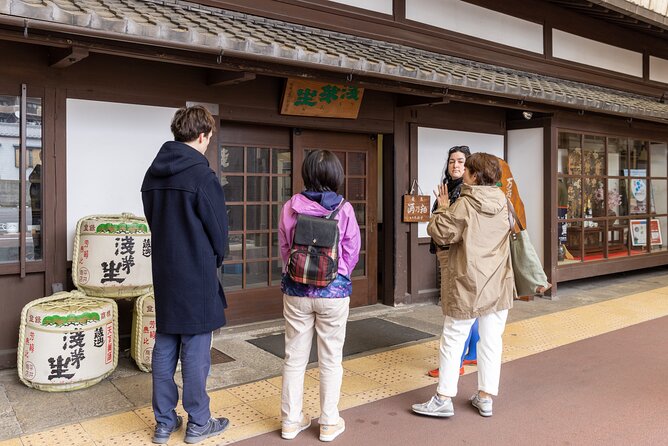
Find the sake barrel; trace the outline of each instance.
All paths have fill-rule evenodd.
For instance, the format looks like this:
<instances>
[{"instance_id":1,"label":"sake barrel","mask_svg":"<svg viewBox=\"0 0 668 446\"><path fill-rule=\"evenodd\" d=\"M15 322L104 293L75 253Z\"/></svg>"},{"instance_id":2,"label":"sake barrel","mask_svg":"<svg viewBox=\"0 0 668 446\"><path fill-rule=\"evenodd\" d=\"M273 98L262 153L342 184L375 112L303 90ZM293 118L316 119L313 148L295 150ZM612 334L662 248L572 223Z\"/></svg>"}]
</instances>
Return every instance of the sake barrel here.
<instances>
[{"instance_id":1,"label":"sake barrel","mask_svg":"<svg viewBox=\"0 0 668 446\"><path fill-rule=\"evenodd\" d=\"M151 372L151 364L153 348L155 343L156 328L155 315L155 301L153 291L139 297L135 301L133 316L130 353L140 370L147 372Z\"/></svg>"},{"instance_id":2,"label":"sake barrel","mask_svg":"<svg viewBox=\"0 0 668 446\"><path fill-rule=\"evenodd\" d=\"M141 296L152 289L151 253L151 237L146 219L125 213L121 215L96 215L85 217L78 221L75 235L72 265L73 282L79 290L90 296L120 298Z\"/></svg>"},{"instance_id":3,"label":"sake barrel","mask_svg":"<svg viewBox=\"0 0 668 446\"><path fill-rule=\"evenodd\" d=\"M20 380L29 387L51 392L75 390L92 386L113 372L117 365L118 357L118 310L114 300L106 298L90 297L78 291L60 293L33 301L24 307L21 314L17 366Z\"/></svg>"}]
</instances>

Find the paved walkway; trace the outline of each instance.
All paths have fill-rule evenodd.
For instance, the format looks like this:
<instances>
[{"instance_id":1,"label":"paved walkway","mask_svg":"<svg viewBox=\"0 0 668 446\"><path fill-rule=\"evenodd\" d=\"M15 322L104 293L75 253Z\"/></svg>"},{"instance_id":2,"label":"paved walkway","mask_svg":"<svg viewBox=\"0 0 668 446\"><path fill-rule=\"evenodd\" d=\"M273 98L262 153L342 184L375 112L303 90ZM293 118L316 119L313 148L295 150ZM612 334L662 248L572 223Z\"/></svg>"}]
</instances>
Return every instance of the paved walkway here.
<instances>
[{"instance_id":1,"label":"paved walkway","mask_svg":"<svg viewBox=\"0 0 668 446\"><path fill-rule=\"evenodd\" d=\"M128 359L121 361L117 370L111 377L86 390L62 393L46 393L27 388L18 381L15 370L0 371L0 445L116 445L150 444L153 421L150 406L150 375L140 372ZM668 314L668 268L657 268L650 270L568 283L560 285L558 298L554 300L539 299L533 302L518 302L511 312L505 336L504 360L509 361ZM236 360L214 366L209 384L211 389L213 414L230 417L232 424L227 434L201 444L224 444L278 429L281 360L251 345L246 339L282 332L282 322L269 322L225 329L215 339L213 346ZM427 369L435 367L437 343L435 338L429 341L350 358L344 362L345 373L341 408L352 407L432 384L434 380L423 375ZM378 317L437 335L440 331L442 320L439 306L425 305L391 308L378 305L352 311L352 319ZM318 400L317 369L310 369L306 382L305 406L315 415ZM181 444L175 437L169 444ZM467 367L467 373L474 371L474 367Z\"/></svg>"}]
</instances>

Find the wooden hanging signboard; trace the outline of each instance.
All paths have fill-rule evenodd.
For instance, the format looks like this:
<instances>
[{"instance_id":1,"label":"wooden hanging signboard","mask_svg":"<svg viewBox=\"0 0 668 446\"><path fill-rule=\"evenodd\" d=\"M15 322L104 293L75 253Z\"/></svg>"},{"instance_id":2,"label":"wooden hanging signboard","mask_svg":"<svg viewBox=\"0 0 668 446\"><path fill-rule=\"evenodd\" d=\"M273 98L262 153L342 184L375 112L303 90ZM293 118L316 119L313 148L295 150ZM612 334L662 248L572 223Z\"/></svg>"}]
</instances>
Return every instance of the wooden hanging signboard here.
<instances>
[{"instance_id":1,"label":"wooden hanging signboard","mask_svg":"<svg viewBox=\"0 0 668 446\"><path fill-rule=\"evenodd\" d=\"M306 80L289 78L286 83L282 101L281 114L288 115L310 116L323 117L356 119L361 105L364 89L355 86Z\"/></svg>"},{"instance_id":2,"label":"wooden hanging signboard","mask_svg":"<svg viewBox=\"0 0 668 446\"><path fill-rule=\"evenodd\" d=\"M430 218L430 198L428 195L414 194L414 192L422 192L416 180L413 180L411 191L407 194L403 195L403 207L402 222L428 222Z\"/></svg>"}]
</instances>

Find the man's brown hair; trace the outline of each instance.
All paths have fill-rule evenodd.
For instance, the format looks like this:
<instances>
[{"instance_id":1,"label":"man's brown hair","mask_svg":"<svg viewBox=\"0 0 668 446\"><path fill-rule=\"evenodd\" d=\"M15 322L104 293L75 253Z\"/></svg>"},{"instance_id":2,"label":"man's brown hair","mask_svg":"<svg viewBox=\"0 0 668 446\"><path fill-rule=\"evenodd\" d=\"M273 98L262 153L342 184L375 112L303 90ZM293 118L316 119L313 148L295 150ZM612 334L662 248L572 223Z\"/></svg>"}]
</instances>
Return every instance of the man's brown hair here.
<instances>
[{"instance_id":1,"label":"man's brown hair","mask_svg":"<svg viewBox=\"0 0 668 446\"><path fill-rule=\"evenodd\" d=\"M201 133L207 135L211 132L215 125L215 120L209 111L205 107L198 105L190 107L183 107L176 112L172 120L170 127L176 141L183 142L190 142L196 140Z\"/></svg>"},{"instance_id":2,"label":"man's brown hair","mask_svg":"<svg viewBox=\"0 0 668 446\"><path fill-rule=\"evenodd\" d=\"M485 153L474 153L466 159L465 166L470 175L476 174L476 179L477 185L482 185L489 186L497 184L501 177L501 169L497 157L493 155Z\"/></svg>"}]
</instances>

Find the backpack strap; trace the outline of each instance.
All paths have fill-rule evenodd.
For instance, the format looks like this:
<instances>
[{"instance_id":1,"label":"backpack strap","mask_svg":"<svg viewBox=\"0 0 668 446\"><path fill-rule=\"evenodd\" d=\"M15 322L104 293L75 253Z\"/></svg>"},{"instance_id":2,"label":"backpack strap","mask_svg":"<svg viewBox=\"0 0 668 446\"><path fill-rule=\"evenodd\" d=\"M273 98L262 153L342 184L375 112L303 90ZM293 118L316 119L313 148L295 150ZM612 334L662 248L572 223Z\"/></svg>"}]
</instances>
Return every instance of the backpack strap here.
<instances>
[{"instance_id":1,"label":"backpack strap","mask_svg":"<svg viewBox=\"0 0 668 446\"><path fill-rule=\"evenodd\" d=\"M333 219L339 212L347 201L348 200L342 199L341 203L339 205L329 216L325 217L327 219Z\"/></svg>"}]
</instances>

